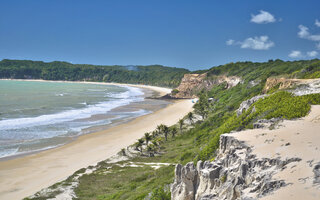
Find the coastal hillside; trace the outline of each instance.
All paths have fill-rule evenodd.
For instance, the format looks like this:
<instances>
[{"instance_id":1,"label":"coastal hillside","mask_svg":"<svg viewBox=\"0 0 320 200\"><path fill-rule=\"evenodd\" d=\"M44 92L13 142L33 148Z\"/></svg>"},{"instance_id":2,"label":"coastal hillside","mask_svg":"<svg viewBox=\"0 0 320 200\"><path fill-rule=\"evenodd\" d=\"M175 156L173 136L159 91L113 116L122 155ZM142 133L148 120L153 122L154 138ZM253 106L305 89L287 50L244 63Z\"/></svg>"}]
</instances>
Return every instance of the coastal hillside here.
<instances>
[{"instance_id":1,"label":"coastal hillside","mask_svg":"<svg viewBox=\"0 0 320 200\"><path fill-rule=\"evenodd\" d=\"M53 62L48 62L25 60L11 60L5 59L0 62L0 78L5 79L34 79L53 80L76 81L113 82L120 83L140 84L169 87L174 87L178 86L184 74L189 73L187 69L167 67L159 65L139 66L117 66L119 65L111 66L92 65L80 64L73 64L66 62L55 61Z\"/></svg>"},{"instance_id":2,"label":"coastal hillside","mask_svg":"<svg viewBox=\"0 0 320 200\"><path fill-rule=\"evenodd\" d=\"M318 191L319 184L319 169L318 144L314 142L318 140L317 132L319 124L319 119L320 89L320 60L314 60L287 62L279 60L263 63L243 62L227 64L189 75L185 75L180 85L174 90L171 96L179 94L179 98L198 97L198 101L194 106L194 111L189 113L176 124L171 126L160 125L153 131L147 133L135 143L120 151L118 155L97 165L82 169L67 179L37 193L26 199L42 199L64 197L68 199L184 199L276 199L280 198L288 199L293 190L298 190L301 196L306 196L310 199L317 199L320 195Z\"/></svg>"},{"instance_id":3,"label":"coastal hillside","mask_svg":"<svg viewBox=\"0 0 320 200\"><path fill-rule=\"evenodd\" d=\"M267 62L244 62L230 63L211 68L207 70L196 71L191 74L186 74L182 80L180 85L174 90L172 92L171 96L175 98L188 98L195 97L201 90L210 91L215 86L226 84L225 87L229 89L239 84L238 88L244 86L251 90L250 88L257 88L257 92L261 92L261 87L264 87L268 78L277 78L277 76L284 78L297 79L307 79L318 78L320 77L319 59L295 61L291 62L287 61L278 60L270 60ZM277 82L274 86L281 83Z\"/></svg>"}]
</instances>

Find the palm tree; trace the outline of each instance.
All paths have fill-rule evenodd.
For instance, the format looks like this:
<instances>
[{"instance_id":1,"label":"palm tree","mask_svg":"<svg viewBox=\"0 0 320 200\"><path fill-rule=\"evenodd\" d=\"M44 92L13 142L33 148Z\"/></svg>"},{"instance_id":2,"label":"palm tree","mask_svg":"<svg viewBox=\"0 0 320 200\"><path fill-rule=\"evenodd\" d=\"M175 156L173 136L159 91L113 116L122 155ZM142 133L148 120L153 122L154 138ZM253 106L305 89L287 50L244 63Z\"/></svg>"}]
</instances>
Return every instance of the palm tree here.
<instances>
[{"instance_id":1,"label":"palm tree","mask_svg":"<svg viewBox=\"0 0 320 200\"><path fill-rule=\"evenodd\" d=\"M151 134L147 132L146 134L145 132L145 137L144 137L146 142L146 146L147 144L147 147L149 142L152 138Z\"/></svg>"},{"instance_id":2,"label":"palm tree","mask_svg":"<svg viewBox=\"0 0 320 200\"><path fill-rule=\"evenodd\" d=\"M157 126L156 130L160 136L162 129L162 124L161 124Z\"/></svg>"},{"instance_id":3,"label":"palm tree","mask_svg":"<svg viewBox=\"0 0 320 200\"><path fill-rule=\"evenodd\" d=\"M157 141L156 140L152 140L152 144L155 146L158 146L159 145Z\"/></svg>"},{"instance_id":4,"label":"palm tree","mask_svg":"<svg viewBox=\"0 0 320 200\"><path fill-rule=\"evenodd\" d=\"M140 138L139 140L138 138L137 147L138 150L138 147L140 147L140 152L142 152L142 146L144 142L144 139Z\"/></svg>"},{"instance_id":5,"label":"palm tree","mask_svg":"<svg viewBox=\"0 0 320 200\"><path fill-rule=\"evenodd\" d=\"M187 116L187 117L190 121L192 125L193 123L193 113L191 112L189 112Z\"/></svg>"},{"instance_id":6,"label":"palm tree","mask_svg":"<svg viewBox=\"0 0 320 200\"><path fill-rule=\"evenodd\" d=\"M181 133L182 133L183 126L184 124L184 120L182 119L180 119L178 123L179 123L180 134Z\"/></svg>"},{"instance_id":7,"label":"palm tree","mask_svg":"<svg viewBox=\"0 0 320 200\"><path fill-rule=\"evenodd\" d=\"M177 128L175 127L173 127L171 131L172 135L172 137L176 137L175 136L177 133Z\"/></svg>"},{"instance_id":8,"label":"palm tree","mask_svg":"<svg viewBox=\"0 0 320 200\"><path fill-rule=\"evenodd\" d=\"M126 156L126 152L125 148L122 148L121 150L121 154L122 156Z\"/></svg>"},{"instance_id":9,"label":"palm tree","mask_svg":"<svg viewBox=\"0 0 320 200\"><path fill-rule=\"evenodd\" d=\"M164 125L162 125L162 132L164 133L165 137L165 141L167 141L167 139L169 131L170 131L168 126Z\"/></svg>"},{"instance_id":10,"label":"palm tree","mask_svg":"<svg viewBox=\"0 0 320 200\"><path fill-rule=\"evenodd\" d=\"M152 136L154 139L157 135L157 131L155 129L152 133Z\"/></svg>"},{"instance_id":11,"label":"palm tree","mask_svg":"<svg viewBox=\"0 0 320 200\"><path fill-rule=\"evenodd\" d=\"M153 157L155 152L155 146L151 144L152 145L148 145L147 148L147 152L149 153L149 157Z\"/></svg>"}]
</instances>

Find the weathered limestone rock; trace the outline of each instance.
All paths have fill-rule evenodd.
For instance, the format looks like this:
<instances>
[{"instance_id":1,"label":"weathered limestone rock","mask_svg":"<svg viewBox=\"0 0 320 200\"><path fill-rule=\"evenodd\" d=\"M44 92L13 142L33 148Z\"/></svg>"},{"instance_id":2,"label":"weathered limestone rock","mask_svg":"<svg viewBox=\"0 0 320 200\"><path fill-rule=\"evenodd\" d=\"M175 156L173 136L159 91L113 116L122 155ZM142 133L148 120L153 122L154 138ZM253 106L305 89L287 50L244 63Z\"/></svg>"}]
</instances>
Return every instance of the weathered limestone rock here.
<instances>
[{"instance_id":1,"label":"weathered limestone rock","mask_svg":"<svg viewBox=\"0 0 320 200\"><path fill-rule=\"evenodd\" d=\"M262 158L258 159L255 155L252 154L252 150L242 142L227 134L225 134L220 136L220 147L219 152L214 162L204 161L206 162L199 161L195 168L192 162L183 167L180 164L176 166L175 175L175 182L171 185L172 199L175 200L180 200L184 199L191 200L217 200L256 199L266 195L275 190L286 185L286 183L282 180L276 180L272 179L272 175L277 171L282 171L290 162L299 162L301 158L292 158L284 160L277 158L276 159ZM319 173L317 167L315 174Z\"/></svg>"},{"instance_id":2,"label":"weathered limestone rock","mask_svg":"<svg viewBox=\"0 0 320 200\"><path fill-rule=\"evenodd\" d=\"M296 79L276 78L268 78L264 87L263 92L266 93L271 89L276 86L279 86L279 89L289 89L294 87L296 87L290 91L299 96L308 94L319 93L320 91L320 79Z\"/></svg>"},{"instance_id":3,"label":"weathered limestone rock","mask_svg":"<svg viewBox=\"0 0 320 200\"><path fill-rule=\"evenodd\" d=\"M203 89L210 90L214 85L218 85L222 83L227 83L227 88L230 88L235 86L239 83L241 82L241 78L234 76L226 77L228 76L217 76L208 78L207 73L203 73L205 74L185 74L180 84L177 88L178 92L174 94L171 94L172 97L177 98L195 98L197 93Z\"/></svg>"},{"instance_id":4,"label":"weathered limestone rock","mask_svg":"<svg viewBox=\"0 0 320 200\"><path fill-rule=\"evenodd\" d=\"M281 121L283 120L280 118L272 118L270 119L261 119L259 120L255 123L253 123L253 127L254 129L259 128L270 128L270 127L275 125Z\"/></svg>"},{"instance_id":5,"label":"weathered limestone rock","mask_svg":"<svg viewBox=\"0 0 320 200\"><path fill-rule=\"evenodd\" d=\"M314 167L313 171L314 173L314 179L313 183L316 184L320 184L320 163L317 163Z\"/></svg>"},{"instance_id":6,"label":"weathered limestone rock","mask_svg":"<svg viewBox=\"0 0 320 200\"><path fill-rule=\"evenodd\" d=\"M189 163L184 167L183 167L179 164L176 166L175 171L175 181L171 187L171 192L175 199L180 200L190 200L194 199L195 193L195 187L197 184L197 171L194 166L193 163Z\"/></svg>"},{"instance_id":7,"label":"weathered limestone rock","mask_svg":"<svg viewBox=\"0 0 320 200\"><path fill-rule=\"evenodd\" d=\"M257 95L259 96L252 97L252 98L242 102L239 107L236 111L236 112L238 116L240 115L248 109L249 109L250 106L254 103L260 99L267 97L269 95Z\"/></svg>"}]
</instances>

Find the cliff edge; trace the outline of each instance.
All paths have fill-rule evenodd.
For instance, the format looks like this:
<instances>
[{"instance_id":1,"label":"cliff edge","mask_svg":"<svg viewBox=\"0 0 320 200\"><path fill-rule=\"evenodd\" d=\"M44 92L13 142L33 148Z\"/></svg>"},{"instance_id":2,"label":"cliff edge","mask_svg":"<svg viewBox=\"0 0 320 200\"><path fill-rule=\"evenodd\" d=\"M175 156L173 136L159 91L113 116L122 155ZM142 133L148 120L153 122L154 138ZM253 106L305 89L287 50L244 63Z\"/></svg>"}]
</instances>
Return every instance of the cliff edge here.
<instances>
[{"instance_id":1,"label":"cliff edge","mask_svg":"<svg viewBox=\"0 0 320 200\"><path fill-rule=\"evenodd\" d=\"M248 130L221 135L220 140L220 147L216 158L212 162L208 161L203 162L199 161L196 166L191 162L183 166L177 165L175 171L175 180L171 187L172 199L177 200L193 200L226 199L230 200L241 199L290 199L294 200L307 199L319 199L320 195L320 106L312 106L312 111L308 116L298 120L286 120L282 122L279 129L270 130L268 129L256 129Z\"/></svg>"},{"instance_id":2,"label":"cliff edge","mask_svg":"<svg viewBox=\"0 0 320 200\"><path fill-rule=\"evenodd\" d=\"M206 72L202 74L185 74L179 86L171 92L171 97L176 98L195 98L196 96L202 89L209 90L216 85L218 85L222 83L226 83L226 87L229 88L233 87L240 83L243 80L239 77L235 76L208 76Z\"/></svg>"}]
</instances>

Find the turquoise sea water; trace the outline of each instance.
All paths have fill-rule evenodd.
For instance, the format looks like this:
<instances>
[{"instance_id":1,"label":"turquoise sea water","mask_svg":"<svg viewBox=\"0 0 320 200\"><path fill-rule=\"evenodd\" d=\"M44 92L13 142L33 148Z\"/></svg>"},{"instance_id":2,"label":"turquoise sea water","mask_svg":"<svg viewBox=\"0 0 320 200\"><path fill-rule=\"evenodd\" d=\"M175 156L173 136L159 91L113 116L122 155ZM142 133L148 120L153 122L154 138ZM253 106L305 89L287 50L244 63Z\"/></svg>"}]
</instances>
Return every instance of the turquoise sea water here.
<instances>
[{"instance_id":1,"label":"turquoise sea water","mask_svg":"<svg viewBox=\"0 0 320 200\"><path fill-rule=\"evenodd\" d=\"M0 80L0 158L25 153L56 147L72 140L75 136L89 132L90 128L110 124L117 120L136 117L150 112L144 109L129 110L123 109L117 112L112 112L113 109L128 105L137 102L142 102L144 93L138 88L130 87L123 87L107 85L76 83L53 82L17 81L13 80Z\"/></svg>"}]
</instances>

